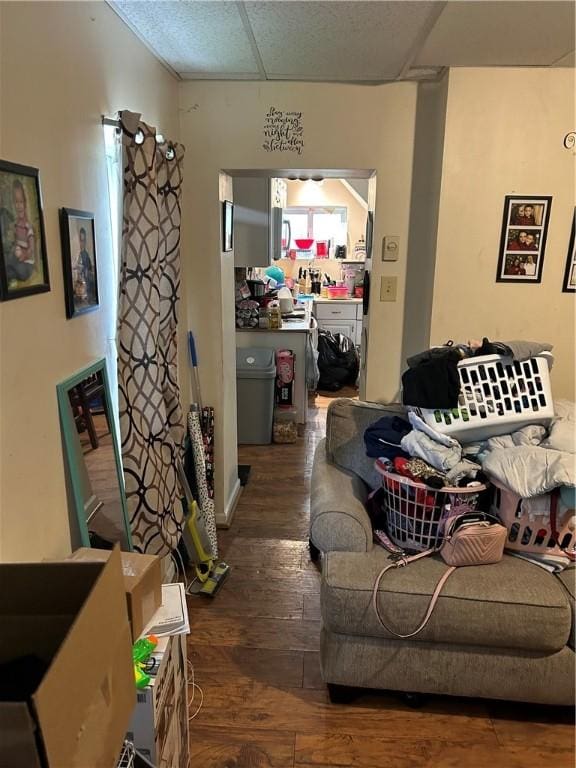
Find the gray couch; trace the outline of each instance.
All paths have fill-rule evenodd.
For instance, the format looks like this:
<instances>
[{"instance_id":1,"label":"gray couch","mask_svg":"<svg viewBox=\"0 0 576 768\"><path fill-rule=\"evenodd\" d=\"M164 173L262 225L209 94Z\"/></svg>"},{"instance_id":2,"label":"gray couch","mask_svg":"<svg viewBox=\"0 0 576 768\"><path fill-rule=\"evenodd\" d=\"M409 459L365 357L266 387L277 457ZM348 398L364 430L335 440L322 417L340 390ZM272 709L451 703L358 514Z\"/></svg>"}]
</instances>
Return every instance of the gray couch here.
<instances>
[{"instance_id":1,"label":"gray couch","mask_svg":"<svg viewBox=\"0 0 576 768\"><path fill-rule=\"evenodd\" d=\"M534 564L507 555L496 565L461 568L447 582L429 624L417 638L402 641L387 633L375 617L370 600L375 577L388 560L386 550L373 545L371 525L364 506L369 488L377 483L372 460L365 456L363 437L365 428L382 416L405 413L401 405L385 406L338 398L328 408L326 439L317 446L312 474L310 540L312 556L323 552L321 602L322 619L321 652L322 675L334 700L340 700L352 688L379 688L415 694L435 693L563 705L573 704L575 671L574 630L575 567L555 577ZM436 583L446 567L438 555L387 573L379 590L380 612L401 632L410 631L422 617Z\"/></svg>"}]
</instances>

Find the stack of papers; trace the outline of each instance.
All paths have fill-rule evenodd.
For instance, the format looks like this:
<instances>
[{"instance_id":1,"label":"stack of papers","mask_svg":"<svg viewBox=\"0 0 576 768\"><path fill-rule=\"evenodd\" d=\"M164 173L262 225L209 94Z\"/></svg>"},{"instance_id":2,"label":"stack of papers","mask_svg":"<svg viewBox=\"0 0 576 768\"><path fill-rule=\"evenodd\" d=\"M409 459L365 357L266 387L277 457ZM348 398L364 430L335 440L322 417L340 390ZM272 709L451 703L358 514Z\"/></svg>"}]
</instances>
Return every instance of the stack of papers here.
<instances>
[{"instance_id":1,"label":"stack of papers","mask_svg":"<svg viewBox=\"0 0 576 768\"><path fill-rule=\"evenodd\" d=\"M162 584L162 604L143 631L144 636L152 634L159 637L173 635L188 634L190 630L184 585L180 583Z\"/></svg>"}]
</instances>

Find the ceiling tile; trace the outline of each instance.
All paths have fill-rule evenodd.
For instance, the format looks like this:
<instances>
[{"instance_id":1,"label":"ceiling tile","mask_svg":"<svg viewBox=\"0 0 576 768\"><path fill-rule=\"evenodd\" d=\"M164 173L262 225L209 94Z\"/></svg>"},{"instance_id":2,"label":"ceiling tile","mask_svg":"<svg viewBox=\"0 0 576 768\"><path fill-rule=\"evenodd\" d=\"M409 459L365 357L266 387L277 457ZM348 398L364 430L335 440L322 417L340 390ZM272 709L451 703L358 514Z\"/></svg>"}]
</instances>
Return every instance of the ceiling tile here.
<instances>
[{"instance_id":1,"label":"ceiling tile","mask_svg":"<svg viewBox=\"0 0 576 768\"><path fill-rule=\"evenodd\" d=\"M200 76L230 74L258 76L258 66L235 2L212 2L200 0L145 2L126 0L112 0L110 4L155 53L174 70L183 76L194 74Z\"/></svg>"},{"instance_id":2,"label":"ceiling tile","mask_svg":"<svg viewBox=\"0 0 576 768\"><path fill-rule=\"evenodd\" d=\"M408 2L404 0L367 2L351 2L332 0L332 2L246 2L245 6L266 73L269 78L285 79L289 77L323 80L363 81L372 80L391 80L397 77L413 47L435 13L436 4L433 0Z\"/></svg>"},{"instance_id":3,"label":"ceiling tile","mask_svg":"<svg viewBox=\"0 0 576 768\"><path fill-rule=\"evenodd\" d=\"M553 0L507 0L456 1L452 0L445 7L415 61L414 66L547 66L553 64L574 49L575 7L574 2L557 2Z\"/></svg>"}]
</instances>

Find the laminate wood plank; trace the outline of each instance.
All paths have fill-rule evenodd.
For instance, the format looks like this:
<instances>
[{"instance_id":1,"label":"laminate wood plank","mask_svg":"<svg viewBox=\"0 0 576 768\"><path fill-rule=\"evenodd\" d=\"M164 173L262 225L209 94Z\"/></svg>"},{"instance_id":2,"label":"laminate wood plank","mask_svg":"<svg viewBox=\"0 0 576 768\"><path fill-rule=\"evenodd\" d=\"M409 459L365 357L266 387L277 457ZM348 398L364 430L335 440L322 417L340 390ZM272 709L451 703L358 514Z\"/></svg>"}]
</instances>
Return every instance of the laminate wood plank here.
<instances>
[{"instance_id":1,"label":"laminate wood plank","mask_svg":"<svg viewBox=\"0 0 576 768\"><path fill-rule=\"evenodd\" d=\"M194 666L199 683L204 687L206 683L211 684L215 682L222 683L230 682L234 685L251 680L284 688L302 688L304 659L307 654L301 652L235 647L209 646L195 645L189 637L188 646L188 657Z\"/></svg>"},{"instance_id":2,"label":"laminate wood plank","mask_svg":"<svg viewBox=\"0 0 576 768\"><path fill-rule=\"evenodd\" d=\"M191 633L195 645L239 646L275 650L312 651L319 649L320 623L299 620L261 618L256 621L249 618L220 616L211 616L209 621L202 621L202 614L192 614L190 619Z\"/></svg>"},{"instance_id":3,"label":"laminate wood plank","mask_svg":"<svg viewBox=\"0 0 576 768\"><path fill-rule=\"evenodd\" d=\"M320 660L320 656L319 652L307 652L303 654L303 664L304 668L303 673L303 687L307 689L320 690L326 690L326 685L322 679L321 675Z\"/></svg>"},{"instance_id":4,"label":"laminate wood plank","mask_svg":"<svg viewBox=\"0 0 576 768\"><path fill-rule=\"evenodd\" d=\"M259 537L264 533L272 539L278 538L300 540L307 539L309 532L309 523L308 519L302 519L294 521L289 519L285 520L267 521L264 524L255 519L245 520L239 519L235 524L236 530L244 537Z\"/></svg>"},{"instance_id":5,"label":"laminate wood plank","mask_svg":"<svg viewBox=\"0 0 576 768\"><path fill-rule=\"evenodd\" d=\"M238 512L238 522L250 521L257 521L266 528L269 523L279 523L287 521L294 522L304 520L309 523L309 505L307 493L302 493L300 498L294 497L290 509L279 509L270 506L270 500L262 499L254 500L247 509Z\"/></svg>"},{"instance_id":6,"label":"laminate wood plank","mask_svg":"<svg viewBox=\"0 0 576 768\"><path fill-rule=\"evenodd\" d=\"M452 741L498 746L488 718L480 715L483 711L481 706L461 700L450 703L449 707L435 710L411 710L400 704L397 698L385 695L366 695L351 705L334 705L330 703L326 692L302 689L281 689L251 681L245 684L216 683L210 687L209 696L205 696L203 709L198 716L199 722L233 728L287 730L302 734L310 733L319 736L329 733L341 733L368 737L388 734L398 736L430 740L438 739L439 735L449 734Z\"/></svg>"},{"instance_id":7,"label":"laminate wood plank","mask_svg":"<svg viewBox=\"0 0 576 768\"><path fill-rule=\"evenodd\" d=\"M210 620L213 616L226 617L296 619L302 619L304 595L295 591L289 591L262 587L259 581L240 579L233 566L225 585L213 601L208 601L204 596L189 596L188 601L190 612L199 614L201 620Z\"/></svg>"},{"instance_id":8,"label":"laminate wood plank","mask_svg":"<svg viewBox=\"0 0 576 768\"><path fill-rule=\"evenodd\" d=\"M530 746L524 744L514 747L508 746L504 748L504 752L512 755L519 761L523 768L542 768L547 765L551 768L573 768L576 764L576 756L574 748L568 749L564 749L548 747Z\"/></svg>"},{"instance_id":9,"label":"laminate wood plank","mask_svg":"<svg viewBox=\"0 0 576 768\"><path fill-rule=\"evenodd\" d=\"M289 567L300 569L301 567L303 552L307 547L306 542L290 540L276 540L272 541L268 538L257 538L247 539L236 535L227 550L227 560L231 565L240 564L251 565L257 562L264 562L272 557L276 566Z\"/></svg>"},{"instance_id":10,"label":"laminate wood plank","mask_svg":"<svg viewBox=\"0 0 576 768\"><path fill-rule=\"evenodd\" d=\"M294 733L275 731L240 731L231 729L206 726L198 727L192 723L190 730L190 756L191 766L199 768L294 768Z\"/></svg>"},{"instance_id":11,"label":"laminate wood plank","mask_svg":"<svg viewBox=\"0 0 576 768\"><path fill-rule=\"evenodd\" d=\"M318 593L320 589L320 574L314 570L304 570L280 567L275 567L271 560L265 564L256 564L252 567L247 565L235 565L231 571L229 579L233 577L242 580L247 584L264 584L271 589L291 592L296 591L302 593ZM224 585L220 594L224 593L227 585Z\"/></svg>"},{"instance_id":12,"label":"laminate wood plank","mask_svg":"<svg viewBox=\"0 0 576 768\"><path fill-rule=\"evenodd\" d=\"M429 743L419 741L414 738L381 738L363 735L359 736L342 733L323 733L321 734L296 734L295 759L295 766L312 765L321 768L331 765L359 768L420 768L428 759Z\"/></svg>"},{"instance_id":13,"label":"laminate wood plank","mask_svg":"<svg viewBox=\"0 0 576 768\"><path fill-rule=\"evenodd\" d=\"M566 722L538 722L527 720L520 720L493 718L492 721L499 743L506 747L536 746L542 748L551 748L572 750L574 746L574 726Z\"/></svg>"},{"instance_id":14,"label":"laminate wood plank","mask_svg":"<svg viewBox=\"0 0 576 768\"><path fill-rule=\"evenodd\" d=\"M462 744L440 743L430 748L428 757L422 765L422 768L542 768L547 765L551 768L573 768L575 762L568 753L553 749L550 753L542 753L528 745L524 746L522 750L516 751L498 746L490 747L473 743Z\"/></svg>"}]
</instances>

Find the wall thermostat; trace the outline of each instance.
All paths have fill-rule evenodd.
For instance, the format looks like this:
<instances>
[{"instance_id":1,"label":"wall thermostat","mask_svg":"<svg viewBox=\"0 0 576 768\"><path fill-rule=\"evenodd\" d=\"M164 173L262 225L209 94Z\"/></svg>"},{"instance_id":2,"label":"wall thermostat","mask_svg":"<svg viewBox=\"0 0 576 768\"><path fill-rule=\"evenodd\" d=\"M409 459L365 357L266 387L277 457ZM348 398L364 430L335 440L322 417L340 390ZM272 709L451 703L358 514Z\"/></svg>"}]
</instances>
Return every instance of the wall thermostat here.
<instances>
[{"instance_id":1,"label":"wall thermostat","mask_svg":"<svg viewBox=\"0 0 576 768\"><path fill-rule=\"evenodd\" d=\"M383 238L382 245L382 261L397 261L399 257L399 236L387 236Z\"/></svg>"}]
</instances>

